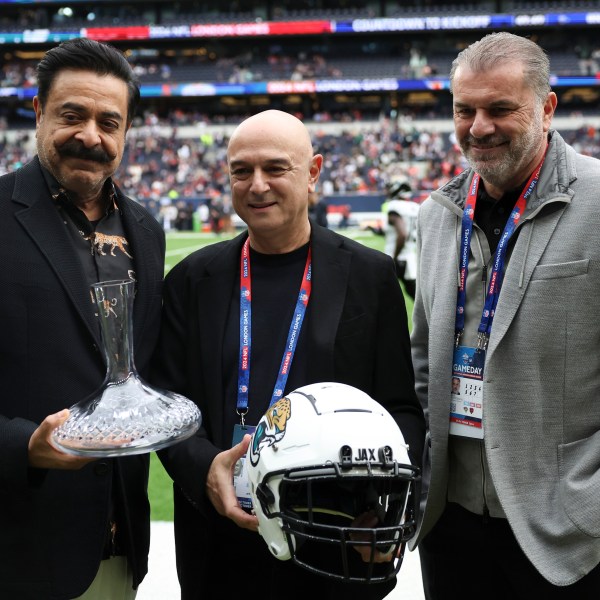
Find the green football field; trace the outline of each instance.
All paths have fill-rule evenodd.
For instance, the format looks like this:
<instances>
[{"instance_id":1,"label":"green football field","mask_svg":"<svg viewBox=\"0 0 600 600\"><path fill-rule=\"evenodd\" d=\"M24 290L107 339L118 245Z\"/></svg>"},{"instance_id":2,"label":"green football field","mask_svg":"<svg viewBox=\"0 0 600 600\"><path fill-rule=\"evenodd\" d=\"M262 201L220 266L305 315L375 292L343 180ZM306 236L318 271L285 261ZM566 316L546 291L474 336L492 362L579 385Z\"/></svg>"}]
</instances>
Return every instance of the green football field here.
<instances>
[{"instance_id":1,"label":"green football field","mask_svg":"<svg viewBox=\"0 0 600 600\"><path fill-rule=\"evenodd\" d=\"M154 452L151 456L151 463L149 487L149 494L153 520L159 520L168 521L173 519L172 497L172 488L171 481ZM167 235L167 245L165 265L165 274L182 259L193 251L202 247L221 240L227 239L232 236L207 233L174 232ZM342 233L364 244L379 250L383 250L384 238L369 232L349 229ZM409 316L412 312L412 300L407 297L407 309Z\"/></svg>"},{"instance_id":2,"label":"green football field","mask_svg":"<svg viewBox=\"0 0 600 600\"><path fill-rule=\"evenodd\" d=\"M221 235L209 233L179 232L167 233L167 246L166 255L165 274L176 264L187 255L195 250L218 241L229 239L231 235ZM379 250L383 250L384 244L384 237L376 235L368 231L364 231L349 229L344 233L349 237Z\"/></svg>"}]
</instances>

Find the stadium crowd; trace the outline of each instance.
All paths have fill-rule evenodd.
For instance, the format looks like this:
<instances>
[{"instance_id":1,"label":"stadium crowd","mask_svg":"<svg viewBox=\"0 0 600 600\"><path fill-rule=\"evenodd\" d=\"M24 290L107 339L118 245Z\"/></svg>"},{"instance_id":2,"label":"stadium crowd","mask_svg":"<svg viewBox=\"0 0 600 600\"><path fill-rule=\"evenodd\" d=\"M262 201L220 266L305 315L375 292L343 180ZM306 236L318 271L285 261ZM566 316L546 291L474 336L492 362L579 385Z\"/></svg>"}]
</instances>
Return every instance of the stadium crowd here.
<instances>
[{"instance_id":1,"label":"stadium crowd","mask_svg":"<svg viewBox=\"0 0 600 600\"><path fill-rule=\"evenodd\" d=\"M230 214L226 149L229 138L225 129L217 133L202 132L192 137L178 137L177 127L192 120L193 116L178 110L169 120L159 119L152 113L146 113L128 137L123 163L116 176L124 192L146 205L166 229L191 229L194 212L199 204L220 213L221 218ZM325 156L320 191L325 203L330 196L373 194L385 195L386 183L398 179L407 180L419 200L465 168L465 163L452 133L417 130L386 118L360 128L350 123L339 134L327 133L315 126L314 142L317 150ZM13 171L33 157L33 131L21 131L17 135L7 136L7 123L0 121L0 174ZM579 153L600 157L600 131L590 126L560 133ZM174 128L169 135L161 134L161 128L167 123ZM207 211L200 220L211 223Z\"/></svg>"},{"instance_id":2,"label":"stadium crowd","mask_svg":"<svg viewBox=\"0 0 600 600\"><path fill-rule=\"evenodd\" d=\"M452 57L460 43L457 39L441 50L436 42L414 39L401 42L388 40L375 45L340 42L324 47L317 43L261 44L243 48L236 45L216 45L193 49L182 46L168 54L155 50L129 50L128 57L142 84L177 84L205 82L220 83L242 83L283 80L296 81L350 78L384 78L419 79L448 76ZM566 75L578 73L585 76L593 76L599 71L600 49L591 39L584 38L575 47L565 44L560 50L550 49L555 75ZM0 87L30 88L35 86L35 60L22 59L6 51L0 71Z\"/></svg>"}]
</instances>

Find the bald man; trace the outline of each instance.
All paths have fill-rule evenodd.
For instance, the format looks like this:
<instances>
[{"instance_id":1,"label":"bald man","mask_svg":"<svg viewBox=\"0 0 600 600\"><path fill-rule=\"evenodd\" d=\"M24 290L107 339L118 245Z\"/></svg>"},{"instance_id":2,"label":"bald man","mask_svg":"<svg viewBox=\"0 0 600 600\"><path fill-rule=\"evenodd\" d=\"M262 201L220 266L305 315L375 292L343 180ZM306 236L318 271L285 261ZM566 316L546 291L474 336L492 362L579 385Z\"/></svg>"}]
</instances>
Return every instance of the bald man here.
<instances>
[{"instance_id":1,"label":"bald man","mask_svg":"<svg viewBox=\"0 0 600 600\"><path fill-rule=\"evenodd\" d=\"M203 414L203 428L193 438L163 452L160 457L174 481L177 565L183 600L217 598L306 599L311 593L320 599L384 598L396 582L368 585L340 583L308 572L290 562L274 559L257 532L257 518L238 499L232 481L235 464L246 452L249 440L241 425L256 425L281 388L284 394L309 383L336 381L357 387L385 406L396 419L409 445L412 463L419 466L424 440L424 416L415 396L406 310L391 258L314 224L308 218L309 194L314 193L324 157L313 152L309 133L301 121L286 113L269 109L242 122L229 140L228 159L233 207L248 227L239 237L203 248L179 263L166 277L162 329L154 368L154 383L187 395L197 403ZM282 375L280 367L297 308L298 294L310 264L312 287L297 337L291 367ZM250 325L250 368L241 369L240 334L247 318ZM251 304L239 290L251 288ZM242 259L248 261L252 268L241 270ZM362 560L356 551L352 560Z\"/></svg>"}]
</instances>

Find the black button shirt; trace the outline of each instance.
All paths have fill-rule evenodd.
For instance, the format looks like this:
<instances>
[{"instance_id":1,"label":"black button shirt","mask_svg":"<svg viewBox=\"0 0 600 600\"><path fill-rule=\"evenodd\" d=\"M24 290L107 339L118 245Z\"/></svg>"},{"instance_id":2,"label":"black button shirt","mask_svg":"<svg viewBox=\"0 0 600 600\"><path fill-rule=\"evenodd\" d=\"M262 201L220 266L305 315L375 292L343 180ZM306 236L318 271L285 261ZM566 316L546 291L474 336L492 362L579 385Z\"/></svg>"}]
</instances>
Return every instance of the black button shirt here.
<instances>
[{"instance_id":1,"label":"black button shirt","mask_svg":"<svg viewBox=\"0 0 600 600\"><path fill-rule=\"evenodd\" d=\"M483 185L479 185L479 193L476 205L475 214L475 221L485 234L489 244L492 255L494 254L505 227L507 221L525 184L522 186L505 193L501 199L497 200L489 195L485 190ZM511 245L514 241L516 235L511 240Z\"/></svg>"},{"instance_id":2,"label":"black button shirt","mask_svg":"<svg viewBox=\"0 0 600 600\"><path fill-rule=\"evenodd\" d=\"M106 209L103 216L97 221L90 221L84 213L70 199L68 193L63 189L49 172L42 167L44 175L54 201L66 227L82 266L89 286L96 282L126 279L135 279L132 252L127 240L117 202L117 196L112 181L108 180L105 186ZM90 286L90 299L95 302Z\"/></svg>"}]
</instances>

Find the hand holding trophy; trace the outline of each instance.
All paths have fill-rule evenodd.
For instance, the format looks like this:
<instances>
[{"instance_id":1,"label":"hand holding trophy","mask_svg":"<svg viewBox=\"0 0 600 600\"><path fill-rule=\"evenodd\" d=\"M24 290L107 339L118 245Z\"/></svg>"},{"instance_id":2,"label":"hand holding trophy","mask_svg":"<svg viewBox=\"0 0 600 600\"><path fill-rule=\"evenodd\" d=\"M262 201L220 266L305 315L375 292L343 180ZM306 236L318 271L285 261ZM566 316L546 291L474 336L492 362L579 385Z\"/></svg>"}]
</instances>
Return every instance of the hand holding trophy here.
<instances>
[{"instance_id":1,"label":"hand holding trophy","mask_svg":"<svg viewBox=\"0 0 600 600\"><path fill-rule=\"evenodd\" d=\"M190 437L198 430L201 422L201 414L195 403L181 395L153 387L143 380L136 371L133 355L133 333L132 314L135 283L132 279L95 283L93 287L102 333L102 338L107 364L107 372L102 387L93 396L70 407L70 417L52 433L52 444L61 451L78 456L97 457L112 457L139 454L155 451Z\"/></svg>"}]
</instances>

